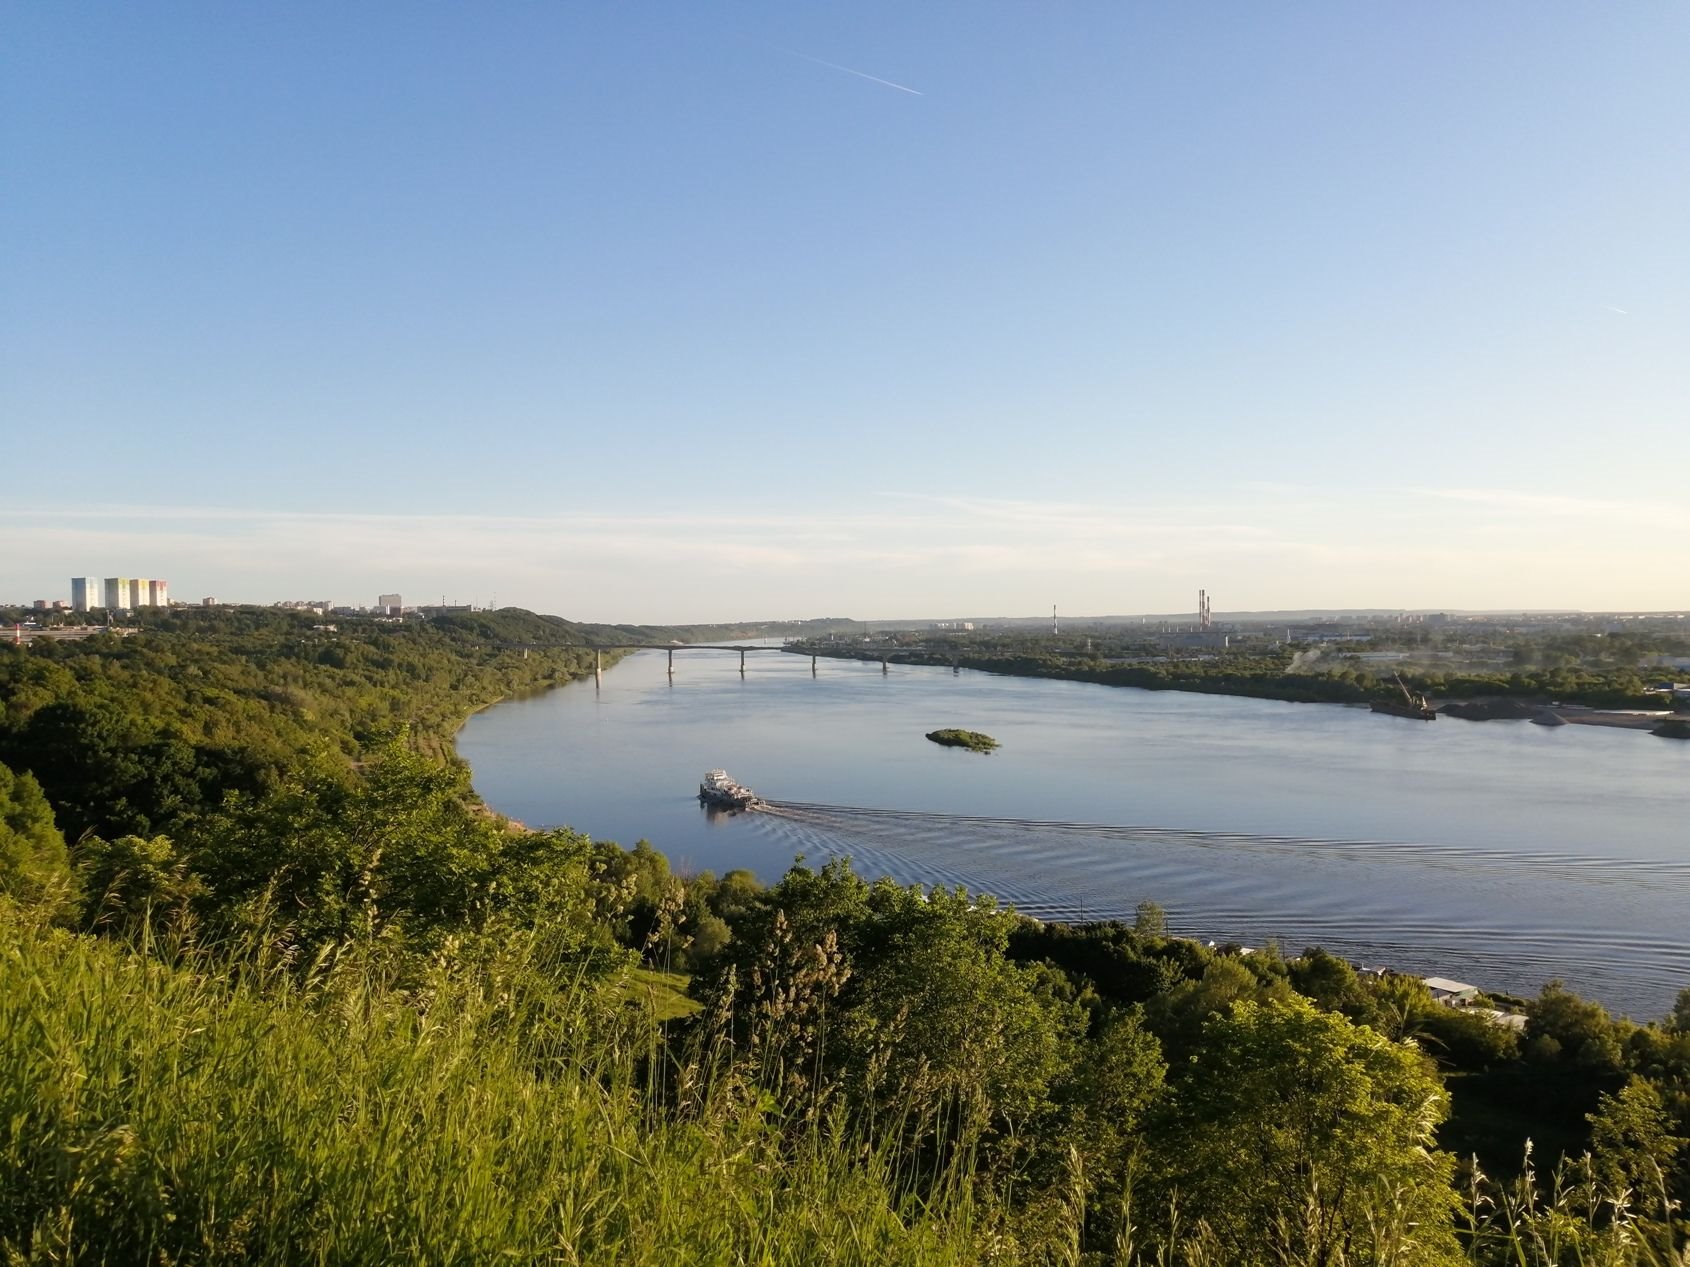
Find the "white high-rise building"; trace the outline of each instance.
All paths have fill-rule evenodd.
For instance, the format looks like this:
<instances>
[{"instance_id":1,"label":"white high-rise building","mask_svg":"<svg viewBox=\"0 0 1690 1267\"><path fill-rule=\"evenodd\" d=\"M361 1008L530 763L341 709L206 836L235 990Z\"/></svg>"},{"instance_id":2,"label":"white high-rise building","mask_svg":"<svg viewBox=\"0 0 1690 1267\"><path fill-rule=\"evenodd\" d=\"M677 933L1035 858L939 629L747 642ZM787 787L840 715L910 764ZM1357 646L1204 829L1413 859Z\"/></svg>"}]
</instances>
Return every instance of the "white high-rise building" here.
<instances>
[{"instance_id":1,"label":"white high-rise building","mask_svg":"<svg viewBox=\"0 0 1690 1267\"><path fill-rule=\"evenodd\" d=\"M377 606L382 609L387 610L403 608L402 597L399 593L379 594Z\"/></svg>"},{"instance_id":2,"label":"white high-rise building","mask_svg":"<svg viewBox=\"0 0 1690 1267\"><path fill-rule=\"evenodd\" d=\"M74 611L85 612L102 606L102 596L98 581L91 577L72 577L71 582L71 606Z\"/></svg>"},{"instance_id":3,"label":"white high-rise building","mask_svg":"<svg viewBox=\"0 0 1690 1267\"><path fill-rule=\"evenodd\" d=\"M131 578L109 577L104 579L104 607L110 610L127 610L133 606L133 582Z\"/></svg>"},{"instance_id":4,"label":"white high-rise building","mask_svg":"<svg viewBox=\"0 0 1690 1267\"><path fill-rule=\"evenodd\" d=\"M169 608L168 581L161 579L155 579L150 582L150 594L151 604L156 607Z\"/></svg>"}]
</instances>

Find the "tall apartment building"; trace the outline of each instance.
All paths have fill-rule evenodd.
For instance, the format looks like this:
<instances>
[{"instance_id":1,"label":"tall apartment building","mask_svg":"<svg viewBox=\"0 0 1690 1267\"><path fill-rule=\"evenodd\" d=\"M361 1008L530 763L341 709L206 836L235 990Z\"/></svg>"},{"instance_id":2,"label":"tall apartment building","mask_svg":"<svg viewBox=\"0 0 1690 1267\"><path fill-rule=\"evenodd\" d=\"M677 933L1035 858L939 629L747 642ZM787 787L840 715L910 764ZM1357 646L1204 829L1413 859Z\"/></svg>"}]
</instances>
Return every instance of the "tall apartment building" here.
<instances>
[{"instance_id":1,"label":"tall apartment building","mask_svg":"<svg viewBox=\"0 0 1690 1267\"><path fill-rule=\"evenodd\" d=\"M160 579L136 580L135 606L169 607L168 581Z\"/></svg>"},{"instance_id":2,"label":"tall apartment building","mask_svg":"<svg viewBox=\"0 0 1690 1267\"><path fill-rule=\"evenodd\" d=\"M396 593L378 595L377 607L385 610L402 608L402 596Z\"/></svg>"},{"instance_id":3,"label":"tall apartment building","mask_svg":"<svg viewBox=\"0 0 1690 1267\"><path fill-rule=\"evenodd\" d=\"M109 610L127 610L133 606L133 582L131 578L109 577L103 581L104 595L103 606Z\"/></svg>"},{"instance_id":4,"label":"tall apartment building","mask_svg":"<svg viewBox=\"0 0 1690 1267\"><path fill-rule=\"evenodd\" d=\"M72 577L71 582L71 606L74 611L85 612L102 606L102 596L99 584L94 577Z\"/></svg>"}]
</instances>

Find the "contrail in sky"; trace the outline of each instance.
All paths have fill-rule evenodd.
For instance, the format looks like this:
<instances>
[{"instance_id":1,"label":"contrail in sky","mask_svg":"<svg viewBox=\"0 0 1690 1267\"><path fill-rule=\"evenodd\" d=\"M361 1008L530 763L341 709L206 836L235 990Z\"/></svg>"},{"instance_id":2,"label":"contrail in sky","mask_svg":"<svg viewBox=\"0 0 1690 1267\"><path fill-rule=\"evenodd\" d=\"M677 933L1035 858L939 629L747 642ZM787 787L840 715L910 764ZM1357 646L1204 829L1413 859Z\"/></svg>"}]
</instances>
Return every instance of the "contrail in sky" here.
<instances>
[{"instance_id":1,"label":"contrail in sky","mask_svg":"<svg viewBox=\"0 0 1690 1267\"><path fill-rule=\"evenodd\" d=\"M781 48L780 51L825 67L846 73L913 95L922 96L922 92L904 85L846 66L834 63L790 49Z\"/></svg>"},{"instance_id":2,"label":"contrail in sky","mask_svg":"<svg viewBox=\"0 0 1690 1267\"><path fill-rule=\"evenodd\" d=\"M1627 310L1611 305L1603 305L1610 311L1622 315L1629 315Z\"/></svg>"}]
</instances>

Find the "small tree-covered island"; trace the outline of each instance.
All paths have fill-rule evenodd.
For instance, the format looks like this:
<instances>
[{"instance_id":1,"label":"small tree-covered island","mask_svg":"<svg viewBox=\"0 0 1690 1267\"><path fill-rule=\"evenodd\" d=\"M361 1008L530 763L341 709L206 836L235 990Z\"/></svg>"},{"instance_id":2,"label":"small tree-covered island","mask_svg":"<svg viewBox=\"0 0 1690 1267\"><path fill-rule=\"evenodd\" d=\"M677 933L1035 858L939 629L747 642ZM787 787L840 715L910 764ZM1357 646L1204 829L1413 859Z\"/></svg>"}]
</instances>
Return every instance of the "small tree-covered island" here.
<instances>
[{"instance_id":1,"label":"small tree-covered island","mask_svg":"<svg viewBox=\"0 0 1690 1267\"><path fill-rule=\"evenodd\" d=\"M986 753L992 752L1002 745L996 739L981 732L965 729L947 728L927 732L925 736L929 741L942 746L960 748L975 752Z\"/></svg>"},{"instance_id":2,"label":"small tree-covered island","mask_svg":"<svg viewBox=\"0 0 1690 1267\"><path fill-rule=\"evenodd\" d=\"M1690 989L1667 1018L1627 1021L1552 983L1536 998L1451 1007L1415 977L1364 974L1322 949L1214 947L1176 936L1149 900L1134 921L1070 926L1030 920L977 893L909 886L801 862L768 887L747 871L680 876L657 850L523 828L481 805L448 741L467 714L507 695L589 676L608 632L512 611L394 624L245 609L169 614L132 635L0 645L0 1260L17 1264L476 1263L1075 1265L1081 1267L1669 1266L1684 1263L1690 1122Z\"/></svg>"}]
</instances>

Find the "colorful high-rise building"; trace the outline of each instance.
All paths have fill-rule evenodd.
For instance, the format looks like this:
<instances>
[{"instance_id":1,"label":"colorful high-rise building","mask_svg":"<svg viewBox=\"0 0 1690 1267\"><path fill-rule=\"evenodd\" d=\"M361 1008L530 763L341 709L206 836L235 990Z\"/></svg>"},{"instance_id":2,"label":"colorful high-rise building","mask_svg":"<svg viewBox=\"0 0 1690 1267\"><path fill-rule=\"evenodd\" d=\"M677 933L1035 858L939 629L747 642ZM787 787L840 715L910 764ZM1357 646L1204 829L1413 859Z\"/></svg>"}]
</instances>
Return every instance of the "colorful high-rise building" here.
<instances>
[{"instance_id":1,"label":"colorful high-rise building","mask_svg":"<svg viewBox=\"0 0 1690 1267\"><path fill-rule=\"evenodd\" d=\"M102 606L102 596L98 581L91 577L72 577L71 582L71 606L74 611L85 612Z\"/></svg>"}]
</instances>

